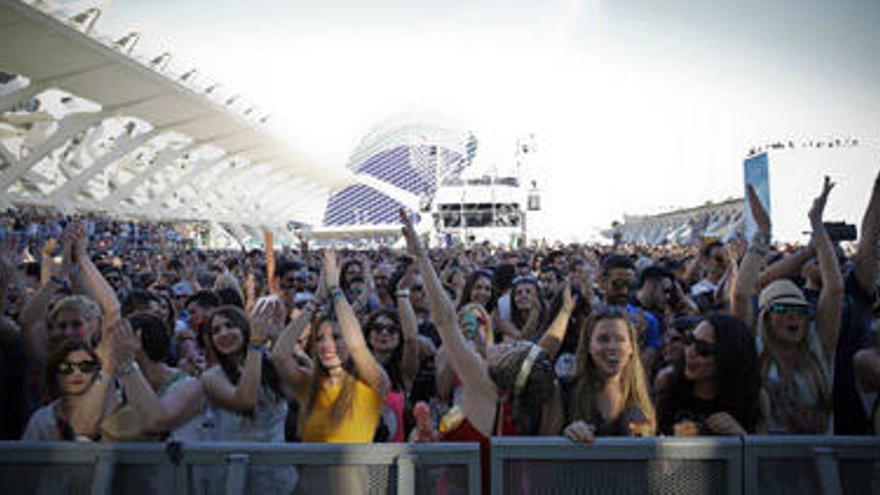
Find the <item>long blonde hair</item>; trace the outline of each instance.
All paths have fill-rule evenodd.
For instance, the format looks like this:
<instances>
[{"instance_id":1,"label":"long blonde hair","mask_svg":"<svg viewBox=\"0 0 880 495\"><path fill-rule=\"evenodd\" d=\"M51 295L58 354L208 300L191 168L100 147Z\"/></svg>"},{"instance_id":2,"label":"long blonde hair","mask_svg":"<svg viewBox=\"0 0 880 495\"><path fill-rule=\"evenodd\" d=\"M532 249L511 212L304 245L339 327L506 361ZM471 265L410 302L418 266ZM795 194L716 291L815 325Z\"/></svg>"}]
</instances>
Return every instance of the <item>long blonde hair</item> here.
<instances>
[{"instance_id":1,"label":"long blonde hair","mask_svg":"<svg viewBox=\"0 0 880 495\"><path fill-rule=\"evenodd\" d=\"M769 304L760 313L757 322L758 332L763 344L759 359L761 381L766 386L769 382L769 375L771 367L775 364L779 374L781 388L784 394L794 399L797 404L801 403L801 395L795 380L796 373L779 359L775 336L771 331ZM802 340L797 344L798 352L807 356L806 362L807 380L819 400L819 405L824 411L829 413L833 407L828 377L824 370L821 356L817 356L810 347L809 334L812 330L808 327L805 332Z\"/></svg>"},{"instance_id":2,"label":"long blonde hair","mask_svg":"<svg viewBox=\"0 0 880 495\"><path fill-rule=\"evenodd\" d=\"M633 351L623 370L620 382L625 405L634 405L638 408L649 423L652 432L656 430L656 414L648 388L646 375L640 358L639 341L635 327L624 312L616 309L602 309L594 312L588 320L585 332L581 335L576 352L575 369L576 382L572 407L572 420L580 420L591 422L595 412L595 399L602 387L603 382L597 370L590 353L590 344L596 327L601 320L620 320L625 322Z\"/></svg>"}]
</instances>

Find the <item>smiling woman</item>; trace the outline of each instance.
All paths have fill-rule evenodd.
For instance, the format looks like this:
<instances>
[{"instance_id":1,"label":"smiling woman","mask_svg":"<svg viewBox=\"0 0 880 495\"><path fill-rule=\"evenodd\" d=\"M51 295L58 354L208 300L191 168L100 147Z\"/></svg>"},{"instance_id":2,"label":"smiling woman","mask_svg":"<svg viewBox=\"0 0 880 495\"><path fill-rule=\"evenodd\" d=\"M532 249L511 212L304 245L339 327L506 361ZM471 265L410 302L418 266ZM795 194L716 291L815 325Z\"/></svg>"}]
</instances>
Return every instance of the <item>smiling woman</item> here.
<instances>
[{"instance_id":1,"label":"smiling woman","mask_svg":"<svg viewBox=\"0 0 880 495\"><path fill-rule=\"evenodd\" d=\"M586 331L581 338L576 355L576 379L573 400L570 409L571 422L563 433L572 440L591 442L595 435L653 435L656 427L655 412L648 392L647 381L641 362L635 328L624 313L618 310L598 310L588 321Z\"/></svg>"},{"instance_id":2,"label":"smiling woman","mask_svg":"<svg viewBox=\"0 0 880 495\"><path fill-rule=\"evenodd\" d=\"M677 364L671 378L658 390L659 400L660 432L682 436L695 435L732 435L763 432L762 409L766 407L766 401L760 391L760 381L757 366L758 360L754 342L747 327L740 319L727 315L713 314L702 320L691 333L687 334L683 363Z\"/></svg>"}]
</instances>

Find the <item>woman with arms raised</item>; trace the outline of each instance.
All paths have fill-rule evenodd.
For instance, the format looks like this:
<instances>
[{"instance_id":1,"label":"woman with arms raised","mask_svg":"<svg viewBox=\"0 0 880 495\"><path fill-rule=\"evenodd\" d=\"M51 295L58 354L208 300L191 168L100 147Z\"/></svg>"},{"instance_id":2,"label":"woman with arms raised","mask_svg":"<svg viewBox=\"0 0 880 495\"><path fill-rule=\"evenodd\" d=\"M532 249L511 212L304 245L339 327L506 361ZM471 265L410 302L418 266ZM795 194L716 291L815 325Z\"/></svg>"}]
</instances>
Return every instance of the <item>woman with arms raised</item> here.
<instances>
[{"instance_id":1,"label":"woman with arms raised","mask_svg":"<svg viewBox=\"0 0 880 495\"><path fill-rule=\"evenodd\" d=\"M335 252L329 249L324 252L321 292L330 294L335 321L322 315L307 324L316 309L314 305L307 305L302 315L294 320L282 334L273 350L273 357L283 375L289 376L300 405L300 436L304 442L366 443L373 441L384 399L391 385L388 375L369 349L357 317L339 285L339 269ZM306 347L307 357L298 351L296 342L307 325L311 327Z\"/></svg>"},{"instance_id":2,"label":"woman with arms raised","mask_svg":"<svg viewBox=\"0 0 880 495\"><path fill-rule=\"evenodd\" d=\"M452 301L444 290L431 262L421 244L405 211L401 210L400 215L409 252L415 259L430 303L431 315L448 353L451 367L462 383L460 396L453 411L460 411L456 417L452 410L441 423L441 441L480 442L483 467L483 491L488 493L488 471L489 438L493 435L555 435L560 431L562 423L561 408L553 366L547 351L539 345L525 342L492 347L487 351L488 359L484 361L473 346L468 345L459 325L458 316Z\"/></svg>"},{"instance_id":3,"label":"woman with arms raised","mask_svg":"<svg viewBox=\"0 0 880 495\"><path fill-rule=\"evenodd\" d=\"M833 185L826 176L821 194L815 199L808 216L813 230L813 242L819 262L822 284L815 312L805 297L802 290L789 280L776 280L765 287L760 293L758 303L759 314L755 320L752 316L751 298L757 293L759 270L770 232L770 221L753 188L748 188L748 198L753 215L759 227L759 234L748 249L736 278L732 308L733 313L748 322L754 321L753 328L757 330L759 365L763 386L769 396L769 433L806 434L831 433L831 391L833 363L841 321L844 285L832 242L822 221L823 211Z\"/></svg>"}]
</instances>

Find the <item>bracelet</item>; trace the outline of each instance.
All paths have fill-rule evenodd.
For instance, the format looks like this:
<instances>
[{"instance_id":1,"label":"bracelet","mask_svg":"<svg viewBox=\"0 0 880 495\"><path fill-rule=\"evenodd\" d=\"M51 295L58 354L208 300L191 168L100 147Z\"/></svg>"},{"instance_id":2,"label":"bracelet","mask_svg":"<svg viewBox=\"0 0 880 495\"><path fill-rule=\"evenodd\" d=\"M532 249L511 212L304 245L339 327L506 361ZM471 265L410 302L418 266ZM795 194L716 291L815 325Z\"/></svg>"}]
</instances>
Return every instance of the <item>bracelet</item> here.
<instances>
[{"instance_id":1,"label":"bracelet","mask_svg":"<svg viewBox=\"0 0 880 495\"><path fill-rule=\"evenodd\" d=\"M50 281L64 288L69 288L70 284L69 279L65 278L62 278L55 275L51 275L53 276L50 276Z\"/></svg>"},{"instance_id":2,"label":"bracelet","mask_svg":"<svg viewBox=\"0 0 880 495\"><path fill-rule=\"evenodd\" d=\"M266 346L264 342L260 343L256 341L250 341L247 347L249 351L255 351L261 353L265 352Z\"/></svg>"},{"instance_id":3,"label":"bracelet","mask_svg":"<svg viewBox=\"0 0 880 495\"><path fill-rule=\"evenodd\" d=\"M117 376L122 377L127 376L133 372L139 370L139 366L136 361L132 360L126 365L121 368L117 371Z\"/></svg>"},{"instance_id":4,"label":"bracelet","mask_svg":"<svg viewBox=\"0 0 880 495\"><path fill-rule=\"evenodd\" d=\"M330 288L331 297L334 303L341 299L347 301L345 294L339 286L334 286Z\"/></svg>"},{"instance_id":5,"label":"bracelet","mask_svg":"<svg viewBox=\"0 0 880 495\"><path fill-rule=\"evenodd\" d=\"M395 292L396 297L399 298L406 298L410 297L411 293L410 289L400 289Z\"/></svg>"},{"instance_id":6,"label":"bracelet","mask_svg":"<svg viewBox=\"0 0 880 495\"><path fill-rule=\"evenodd\" d=\"M764 256L769 252L768 248L754 244L750 244L747 250L747 252L753 253L763 257Z\"/></svg>"},{"instance_id":7,"label":"bracelet","mask_svg":"<svg viewBox=\"0 0 880 495\"><path fill-rule=\"evenodd\" d=\"M752 238L752 242L764 245L768 245L770 242L770 234L763 234L757 231Z\"/></svg>"}]
</instances>

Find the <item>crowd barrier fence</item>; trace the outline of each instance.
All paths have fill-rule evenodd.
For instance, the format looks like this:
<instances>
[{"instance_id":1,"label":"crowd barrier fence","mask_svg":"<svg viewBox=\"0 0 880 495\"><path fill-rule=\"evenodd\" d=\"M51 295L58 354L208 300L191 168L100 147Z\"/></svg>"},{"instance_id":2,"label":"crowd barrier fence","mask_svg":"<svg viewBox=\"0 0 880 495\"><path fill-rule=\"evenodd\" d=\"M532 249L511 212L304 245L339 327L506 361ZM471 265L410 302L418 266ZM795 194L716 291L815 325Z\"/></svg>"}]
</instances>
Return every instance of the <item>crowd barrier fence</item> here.
<instances>
[{"instance_id":1,"label":"crowd barrier fence","mask_svg":"<svg viewBox=\"0 0 880 495\"><path fill-rule=\"evenodd\" d=\"M295 493L460 494L481 492L480 454L478 444L450 443L403 444L374 444L154 443L93 444L66 442L0 442L0 483L5 495L23 493L160 494L217 493L236 494L273 492L272 479L296 486ZM819 493L855 495L880 493L880 437L781 436L750 436L746 437L634 438L599 438L592 444L575 444L561 437L493 437L490 469L492 494L578 493L699 494Z\"/></svg>"},{"instance_id":2,"label":"crowd barrier fence","mask_svg":"<svg viewBox=\"0 0 880 495\"><path fill-rule=\"evenodd\" d=\"M223 493L233 495L245 493L279 493L279 486L296 487L295 493L357 493L396 494L433 493L437 486L445 487L448 493L480 493L480 453L478 444L454 443L412 444L288 444L215 442L207 443L131 443L95 444L64 442L0 442L0 484L5 494L88 493L94 495L147 493L154 494Z\"/></svg>"},{"instance_id":3,"label":"crowd barrier fence","mask_svg":"<svg viewBox=\"0 0 880 495\"><path fill-rule=\"evenodd\" d=\"M880 495L880 437L784 436L746 436L742 437L685 437L599 438L592 444L575 444L560 437L497 437L492 439L491 468L493 494L569 493L586 494L729 494L818 494Z\"/></svg>"}]
</instances>

